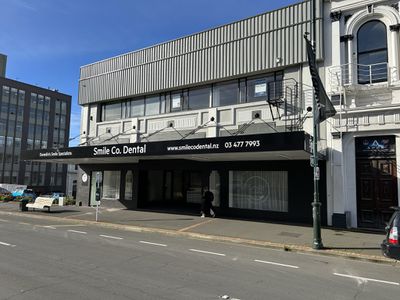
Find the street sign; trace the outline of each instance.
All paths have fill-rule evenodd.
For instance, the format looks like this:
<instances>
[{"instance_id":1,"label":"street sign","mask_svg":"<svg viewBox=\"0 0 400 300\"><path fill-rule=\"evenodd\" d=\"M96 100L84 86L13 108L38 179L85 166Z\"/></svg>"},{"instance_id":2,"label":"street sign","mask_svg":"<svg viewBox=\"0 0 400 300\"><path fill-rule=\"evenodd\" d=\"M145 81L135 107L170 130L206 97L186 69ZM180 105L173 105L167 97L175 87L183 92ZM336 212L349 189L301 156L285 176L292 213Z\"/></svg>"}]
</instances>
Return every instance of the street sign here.
<instances>
[{"instance_id":1,"label":"street sign","mask_svg":"<svg viewBox=\"0 0 400 300\"><path fill-rule=\"evenodd\" d=\"M318 166L315 168L314 177L315 180L320 180L320 170Z\"/></svg>"}]
</instances>

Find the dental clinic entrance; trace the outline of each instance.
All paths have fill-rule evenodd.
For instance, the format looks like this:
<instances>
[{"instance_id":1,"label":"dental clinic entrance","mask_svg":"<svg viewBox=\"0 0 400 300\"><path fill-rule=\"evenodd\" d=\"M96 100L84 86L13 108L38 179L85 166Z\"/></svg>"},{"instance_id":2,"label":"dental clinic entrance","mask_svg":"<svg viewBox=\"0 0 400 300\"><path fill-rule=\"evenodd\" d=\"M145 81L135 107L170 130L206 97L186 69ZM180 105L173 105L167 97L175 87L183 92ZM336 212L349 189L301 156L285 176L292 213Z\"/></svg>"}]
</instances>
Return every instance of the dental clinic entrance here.
<instances>
[{"instance_id":1,"label":"dental clinic entrance","mask_svg":"<svg viewBox=\"0 0 400 300\"><path fill-rule=\"evenodd\" d=\"M22 152L23 159L34 161L78 164L80 168L80 178L77 185L77 201L84 205L97 205L97 200L101 200L101 206L111 208L144 209L170 211L181 211L199 214L201 199L207 189L214 193L214 205L219 216L307 223L312 223L311 203L313 198L313 173L309 163L310 151L309 143L310 137L304 132L289 132L170 141L144 142L139 143L100 145L59 149L41 149ZM321 222L326 225L326 194L325 161L320 161Z\"/></svg>"},{"instance_id":2,"label":"dental clinic entrance","mask_svg":"<svg viewBox=\"0 0 400 300\"><path fill-rule=\"evenodd\" d=\"M211 191L215 194L214 205L219 207L220 181L220 176L218 170L210 170L208 165L193 161L185 160L169 160L164 161L142 161L137 164L129 165L98 166L92 169L93 166L82 166L90 175L91 180L90 187L90 198L89 205L93 206L97 204L97 200L101 199L102 205L113 206L118 206L122 204L127 208L170 209L185 211L199 211L202 196L207 189Z\"/></svg>"}]
</instances>

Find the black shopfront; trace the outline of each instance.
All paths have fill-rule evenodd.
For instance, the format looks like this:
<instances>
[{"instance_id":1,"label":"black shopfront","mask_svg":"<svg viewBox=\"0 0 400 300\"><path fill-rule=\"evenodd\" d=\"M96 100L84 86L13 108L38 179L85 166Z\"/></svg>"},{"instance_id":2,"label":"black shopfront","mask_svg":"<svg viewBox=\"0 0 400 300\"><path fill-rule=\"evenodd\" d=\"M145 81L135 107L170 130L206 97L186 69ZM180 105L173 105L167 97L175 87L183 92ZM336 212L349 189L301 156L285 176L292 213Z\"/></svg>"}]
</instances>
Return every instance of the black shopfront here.
<instances>
[{"instance_id":1,"label":"black shopfront","mask_svg":"<svg viewBox=\"0 0 400 300\"><path fill-rule=\"evenodd\" d=\"M141 209L175 211L197 214L203 192L210 189L215 195L214 205L219 215L291 222L312 223L311 204L313 197L313 176L309 158L309 146L310 136L303 132L279 133L170 141L78 147L56 150L36 150L23 153L25 160L44 160L78 164L84 173L78 180L78 190L77 199L84 205L95 205L98 198L96 194L101 197L101 205L112 207L125 207L129 209ZM320 161L321 177L320 182L322 209L322 222L326 225L326 196L325 161Z\"/></svg>"}]
</instances>

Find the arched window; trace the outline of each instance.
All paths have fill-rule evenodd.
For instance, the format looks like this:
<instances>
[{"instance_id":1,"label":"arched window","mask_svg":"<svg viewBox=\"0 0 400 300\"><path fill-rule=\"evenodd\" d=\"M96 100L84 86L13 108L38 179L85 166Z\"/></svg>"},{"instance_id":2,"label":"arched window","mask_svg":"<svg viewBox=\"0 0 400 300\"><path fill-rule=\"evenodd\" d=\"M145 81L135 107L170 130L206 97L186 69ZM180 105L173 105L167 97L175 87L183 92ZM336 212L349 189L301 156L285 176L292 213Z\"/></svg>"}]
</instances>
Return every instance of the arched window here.
<instances>
[{"instance_id":1,"label":"arched window","mask_svg":"<svg viewBox=\"0 0 400 300\"><path fill-rule=\"evenodd\" d=\"M364 23L358 30L357 38L358 78L358 82L361 84L381 82L387 81L387 66L388 58L386 25L380 21L375 20Z\"/></svg>"}]
</instances>

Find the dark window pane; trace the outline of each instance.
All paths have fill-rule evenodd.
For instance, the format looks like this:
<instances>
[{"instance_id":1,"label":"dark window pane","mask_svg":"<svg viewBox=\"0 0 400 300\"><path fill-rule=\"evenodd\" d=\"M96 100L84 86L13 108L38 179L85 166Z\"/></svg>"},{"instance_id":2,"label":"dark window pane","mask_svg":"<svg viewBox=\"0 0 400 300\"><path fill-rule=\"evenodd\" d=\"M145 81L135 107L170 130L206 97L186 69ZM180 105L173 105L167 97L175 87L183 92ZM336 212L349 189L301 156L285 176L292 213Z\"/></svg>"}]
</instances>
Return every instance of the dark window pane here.
<instances>
[{"instance_id":1,"label":"dark window pane","mask_svg":"<svg viewBox=\"0 0 400 300\"><path fill-rule=\"evenodd\" d=\"M388 47L387 46L386 26L382 22L378 21L370 21L361 26L358 32L358 52L364 52L376 50Z\"/></svg>"},{"instance_id":2,"label":"dark window pane","mask_svg":"<svg viewBox=\"0 0 400 300\"><path fill-rule=\"evenodd\" d=\"M357 68L358 76L358 82L361 84L368 84L376 82L382 82L387 81L387 75L388 71L387 67L388 57L387 46L386 27L381 21L369 21L360 27L357 37L358 47L358 64Z\"/></svg>"},{"instance_id":3,"label":"dark window pane","mask_svg":"<svg viewBox=\"0 0 400 300\"><path fill-rule=\"evenodd\" d=\"M209 107L210 95L210 87L205 87L207 88L203 88L193 89L189 90L189 98L188 107L190 110L194 110L198 109L207 108Z\"/></svg>"},{"instance_id":4,"label":"dark window pane","mask_svg":"<svg viewBox=\"0 0 400 300\"><path fill-rule=\"evenodd\" d=\"M146 97L145 103L146 107L145 109L145 113L147 116L151 115L155 115L160 113L160 97L158 96L155 96L151 97Z\"/></svg>"},{"instance_id":5,"label":"dark window pane","mask_svg":"<svg viewBox=\"0 0 400 300\"><path fill-rule=\"evenodd\" d=\"M236 81L234 82L227 83L221 84L216 84L213 88L213 105L214 107L218 106L233 105L238 103L239 97L239 91L238 82Z\"/></svg>"}]
</instances>

